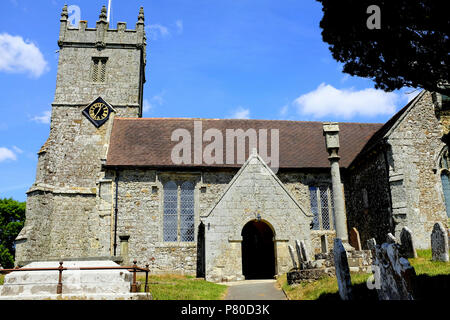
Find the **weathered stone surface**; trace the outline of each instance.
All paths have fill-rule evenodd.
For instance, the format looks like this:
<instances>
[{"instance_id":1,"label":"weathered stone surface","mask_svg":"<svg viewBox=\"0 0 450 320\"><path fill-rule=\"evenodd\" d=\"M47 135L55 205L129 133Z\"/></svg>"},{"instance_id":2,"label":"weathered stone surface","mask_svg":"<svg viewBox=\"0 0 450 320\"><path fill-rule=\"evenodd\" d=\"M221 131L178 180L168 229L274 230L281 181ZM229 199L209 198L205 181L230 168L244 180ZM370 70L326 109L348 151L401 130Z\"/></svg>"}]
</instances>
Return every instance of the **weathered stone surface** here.
<instances>
[{"instance_id":1,"label":"weathered stone surface","mask_svg":"<svg viewBox=\"0 0 450 320\"><path fill-rule=\"evenodd\" d=\"M442 224L438 222L434 225L433 230L431 234L431 240L432 260L437 261L442 261L449 262L449 241L447 233L445 229Z\"/></svg>"},{"instance_id":2,"label":"weathered stone surface","mask_svg":"<svg viewBox=\"0 0 450 320\"><path fill-rule=\"evenodd\" d=\"M335 270L332 266L328 268L313 269L297 270L293 270L287 273L287 281L289 285L300 283L301 281L310 280L317 280L324 276L334 276L335 272Z\"/></svg>"},{"instance_id":3,"label":"weathered stone surface","mask_svg":"<svg viewBox=\"0 0 450 320\"><path fill-rule=\"evenodd\" d=\"M407 258L417 258L417 254L414 243L412 233L410 229L406 227L403 227L403 228L400 235L401 245L401 254Z\"/></svg>"},{"instance_id":4,"label":"weathered stone surface","mask_svg":"<svg viewBox=\"0 0 450 320\"><path fill-rule=\"evenodd\" d=\"M67 261L63 263L63 267L71 269L62 272L62 295L56 295L56 291L59 277L59 271L22 271L12 272L6 275L4 279L4 285L0 287L0 299L7 299L13 297L18 299L23 298L38 299L38 297L57 298L69 297L81 299L82 296L88 299L132 299L130 293L132 278L131 272L122 269L116 270L81 270L78 268L87 267L116 267L119 265L112 261L100 260L102 261ZM34 262L27 265L23 268L55 268L59 267L59 263L55 261L53 262Z\"/></svg>"},{"instance_id":5,"label":"weathered stone surface","mask_svg":"<svg viewBox=\"0 0 450 320\"><path fill-rule=\"evenodd\" d=\"M297 268L297 262L296 262L294 250L292 246L290 245L288 246L290 255L292 260L293 268Z\"/></svg>"},{"instance_id":6,"label":"weathered stone surface","mask_svg":"<svg viewBox=\"0 0 450 320\"><path fill-rule=\"evenodd\" d=\"M376 245L373 269L379 273L380 282L377 289L379 300L414 300L415 271L413 267L409 264L408 260L399 255L400 244L390 243L385 243L377 246Z\"/></svg>"},{"instance_id":7,"label":"weathered stone surface","mask_svg":"<svg viewBox=\"0 0 450 320\"><path fill-rule=\"evenodd\" d=\"M112 255L111 241L112 185L111 179L105 179L105 173L102 169L102 159L106 159L112 125L116 116L125 117L139 117L142 112L142 93L146 60L145 53L145 35L143 22L136 25L136 30L123 30L123 23L118 31L108 27L106 23L98 24L93 28L87 28L84 22L77 28L69 28L66 20L62 19L58 45L60 46L56 86L51 115L50 131L48 139L39 152L35 182L28 192L25 226L19 235L16 247L16 263L45 259L105 256ZM82 110L100 96L116 110L111 113L109 120L98 129L82 114ZM99 57L107 59L104 82L92 83L93 59ZM96 44L102 44L101 52Z\"/></svg>"},{"instance_id":8,"label":"weathered stone surface","mask_svg":"<svg viewBox=\"0 0 450 320\"><path fill-rule=\"evenodd\" d=\"M390 244L398 243L397 242L397 240L395 236L393 235L391 234L393 233L388 233L386 237L386 242Z\"/></svg>"},{"instance_id":9,"label":"weathered stone surface","mask_svg":"<svg viewBox=\"0 0 450 320\"><path fill-rule=\"evenodd\" d=\"M376 239L374 238L370 238L372 239L368 239L367 242L367 248L372 251L373 250L376 248Z\"/></svg>"},{"instance_id":10,"label":"weathered stone surface","mask_svg":"<svg viewBox=\"0 0 450 320\"><path fill-rule=\"evenodd\" d=\"M361 244L360 237L359 233L357 229L353 227L353 228L350 229L349 238L349 243L351 246L357 250L361 250Z\"/></svg>"},{"instance_id":11,"label":"weathered stone surface","mask_svg":"<svg viewBox=\"0 0 450 320\"><path fill-rule=\"evenodd\" d=\"M298 240L296 240L295 243L295 247L298 261L298 265L300 266L304 260L301 249L300 241Z\"/></svg>"},{"instance_id":12,"label":"weathered stone surface","mask_svg":"<svg viewBox=\"0 0 450 320\"><path fill-rule=\"evenodd\" d=\"M307 262L308 261L310 260L309 253L304 240L301 240L300 243L300 247L302 255L303 261Z\"/></svg>"},{"instance_id":13,"label":"weathered stone surface","mask_svg":"<svg viewBox=\"0 0 450 320\"><path fill-rule=\"evenodd\" d=\"M389 130L384 132L373 146L355 160L350 168L345 185L347 214L349 225L358 228L362 243L366 243L367 239L374 237L378 243L384 243L387 232L391 232L398 238L403 227L408 226L414 235L416 249L423 249L430 248L430 241L429 236L435 223L441 221L445 227L448 223L444 197L440 175L440 170L436 170L437 163L445 145L441 139L442 135L442 126L436 116L435 109L430 92L424 91L418 95L416 100L409 105Z\"/></svg>"},{"instance_id":14,"label":"weathered stone surface","mask_svg":"<svg viewBox=\"0 0 450 320\"><path fill-rule=\"evenodd\" d=\"M206 255L206 279L210 281L220 281L225 277L242 277L243 273L242 266L242 229L247 223L256 219L258 213L262 221L269 224L275 235L275 246L277 261L277 273L287 272L291 269L292 261L287 245L300 238L304 239L304 250L309 249L306 245L309 240L310 230L309 226L312 216L307 212L303 208L288 191L262 158L253 153L229 184L219 198L218 203L213 206L208 214L202 217L204 224L209 227L205 233Z\"/></svg>"},{"instance_id":15,"label":"weathered stone surface","mask_svg":"<svg viewBox=\"0 0 450 320\"><path fill-rule=\"evenodd\" d=\"M333 248L335 269L339 290L339 294L342 300L352 300L352 289L351 282L350 271L347 259L347 254L345 250L341 239L337 238L334 241L334 250Z\"/></svg>"}]
</instances>

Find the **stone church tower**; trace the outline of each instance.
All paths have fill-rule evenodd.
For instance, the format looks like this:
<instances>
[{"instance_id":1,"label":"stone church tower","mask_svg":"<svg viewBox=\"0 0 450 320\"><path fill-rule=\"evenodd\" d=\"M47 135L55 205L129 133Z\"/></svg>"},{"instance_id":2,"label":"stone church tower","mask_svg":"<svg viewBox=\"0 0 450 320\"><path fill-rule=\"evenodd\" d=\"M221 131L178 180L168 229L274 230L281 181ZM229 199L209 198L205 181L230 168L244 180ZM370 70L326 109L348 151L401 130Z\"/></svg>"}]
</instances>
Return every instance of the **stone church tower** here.
<instances>
[{"instance_id":1,"label":"stone church tower","mask_svg":"<svg viewBox=\"0 0 450 320\"><path fill-rule=\"evenodd\" d=\"M78 28L69 25L66 5L62 11L58 44L60 48L55 95L52 105L51 126L49 138L38 153L39 157L35 182L28 191L26 219L26 224L16 240L16 263L21 264L33 260L107 256L111 256L112 179L107 179L101 169L106 157L111 129L115 117L142 117L143 86L145 81L146 45L143 8L140 9L135 30L128 30L125 22L119 22L116 29L111 29L107 21L106 8L103 7L95 28L87 28L87 21L80 21ZM100 108L88 108L100 100L102 104Z\"/></svg>"}]
</instances>

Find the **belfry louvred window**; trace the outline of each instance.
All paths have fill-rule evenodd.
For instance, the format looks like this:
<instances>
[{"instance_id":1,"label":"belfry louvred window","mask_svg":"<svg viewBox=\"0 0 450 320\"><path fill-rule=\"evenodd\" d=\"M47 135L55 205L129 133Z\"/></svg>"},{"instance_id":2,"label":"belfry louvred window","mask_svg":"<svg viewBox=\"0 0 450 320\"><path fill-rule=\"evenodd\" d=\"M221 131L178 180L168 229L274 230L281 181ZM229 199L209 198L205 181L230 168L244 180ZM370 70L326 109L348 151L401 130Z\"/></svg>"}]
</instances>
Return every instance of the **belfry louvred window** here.
<instances>
[{"instance_id":1,"label":"belfry louvred window","mask_svg":"<svg viewBox=\"0 0 450 320\"><path fill-rule=\"evenodd\" d=\"M92 59L92 63L91 80L94 82L105 82L106 78L106 66L108 58L104 57L93 57Z\"/></svg>"},{"instance_id":2,"label":"belfry louvred window","mask_svg":"<svg viewBox=\"0 0 450 320\"><path fill-rule=\"evenodd\" d=\"M178 186L174 181L170 181L164 184L164 188L163 231L163 238L165 242L175 242L179 241L184 242L190 242L194 241L194 183L187 181Z\"/></svg>"}]
</instances>

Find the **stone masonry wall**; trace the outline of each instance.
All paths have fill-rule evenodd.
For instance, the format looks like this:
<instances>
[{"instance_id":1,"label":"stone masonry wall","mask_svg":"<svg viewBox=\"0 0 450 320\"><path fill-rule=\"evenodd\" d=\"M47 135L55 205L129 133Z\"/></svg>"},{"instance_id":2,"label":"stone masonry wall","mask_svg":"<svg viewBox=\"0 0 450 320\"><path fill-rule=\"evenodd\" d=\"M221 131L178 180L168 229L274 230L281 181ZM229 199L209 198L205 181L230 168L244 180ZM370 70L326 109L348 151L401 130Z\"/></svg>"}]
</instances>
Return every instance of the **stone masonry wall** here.
<instances>
[{"instance_id":1,"label":"stone masonry wall","mask_svg":"<svg viewBox=\"0 0 450 320\"><path fill-rule=\"evenodd\" d=\"M211 281L234 280L243 279L242 267L241 248L242 239L241 232L246 223L255 219L259 213L262 221L266 222L273 230L276 254L276 273L286 272L291 266L288 248L288 244L294 244L296 239L304 239L310 250L310 231L309 226L312 216L299 206L283 186L281 181L277 180L268 167L264 166L263 160L256 156L251 156L234 178L219 201L204 219L207 226L205 233L206 253L206 278Z\"/></svg>"},{"instance_id":2,"label":"stone masonry wall","mask_svg":"<svg viewBox=\"0 0 450 320\"><path fill-rule=\"evenodd\" d=\"M428 91L420 94L418 100L397 122L387 134L387 143L383 145L381 141L353 167L348 170L346 178L347 183L346 196L348 212L348 228L355 227L359 230L363 246L368 238L374 237L379 241L384 241L387 232L392 232L399 239L401 229L406 226L412 231L414 240L417 248L430 248L429 236L435 222L439 221L447 225L447 219L440 175L437 165L439 155L445 145L441 140L441 127L435 115L431 95ZM367 196L362 195L365 191Z\"/></svg>"},{"instance_id":3,"label":"stone masonry wall","mask_svg":"<svg viewBox=\"0 0 450 320\"><path fill-rule=\"evenodd\" d=\"M354 166L348 169L345 176L345 181L346 187L345 192L347 215L347 227L350 231L354 226L359 232L362 246L365 248L367 239L375 238L378 243L384 243L387 233L393 232L393 223L391 213L390 196L389 192L388 175L383 149L378 148L376 152L371 153L366 156Z\"/></svg>"},{"instance_id":4,"label":"stone masonry wall","mask_svg":"<svg viewBox=\"0 0 450 320\"><path fill-rule=\"evenodd\" d=\"M86 29L86 22L80 23L79 29L67 28L67 11L63 11L58 44L60 48L55 96L52 106L51 124L49 138L40 150L35 182L28 192L26 219L25 226L17 238L16 261L27 261L33 259L97 257L111 255L112 182L104 177L101 167L106 157L111 129L115 116L128 117L137 117L141 116L145 60L145 36L143 18L141 14L135 30L126 30L125 24L119 22L117 30L108 30L106 21L98 23L96 28ZM108 121L98 129L81 113L84 108L99 96L112 105L116 112L112 112ZM93 57L107 58L104 82L92 82Z\"/></svg>"},{"instance_id":5,"label":"stone masonry wall","mask_svg":"<svg viewBox=\"0 0 450 320\"><path fill-rule=\"evenodd\" d=\"M447 219L441 181L437 163L439 155L445 145L440 139L442 130L441 126L435 115L431 94L425 91L412 109L393 131L387 140L392 149L392 156L389 160L391 189L393 208L393 216L395 223L395 236L399 237L402 228L406 226L412 231L414 240L417 248L430 248L430 236L433 226L437 222L442 222L446 227Z\"/></svg>"},{"instance_id":6,"label":"stone masonry wall","mask_svg":"<svg viewBox=\"0 0 450 320\"><path fill-rule=\"evenodd\" d=\"M119 170L117 248L117 255L122 255L119 237L128 236L128 254L123 263L130 263L134 258L141 264L149 263L155 273L175 273L195 275L197 266L197 237L198 227L203 216L207 215L213 206L217 203L230 182L236 174L236 170L223 170L187 172L142 169ZM163 242L163 185L168 181L174 181L179 185L185 181L192 181L195 186L195 242ZM306 211L310 213L308 183L312 185L329 182L329 178L325 172L313 174L289 172L279 173L283 184ZM327 234L330 243L334 237L334 231L313 231L311 237L314 241L311 253L319 253L321 248L320 235ZM278 256L286 260L285 264L290 266L288 260L288 242L281 241L277 243L279 250ZM115 190L114 171L107 171L106 176L113 181L113 195L106 196L114 198ZM240 254L233 258L236 265L240 266L242 262ZM241 245L239 241L230 243L232 247L239 251ZM266 210L269 216L271 210ZM156 258L153 262L150 258ZM238 226L241 230L243 225Z\"/></svg>"}]
</instances>

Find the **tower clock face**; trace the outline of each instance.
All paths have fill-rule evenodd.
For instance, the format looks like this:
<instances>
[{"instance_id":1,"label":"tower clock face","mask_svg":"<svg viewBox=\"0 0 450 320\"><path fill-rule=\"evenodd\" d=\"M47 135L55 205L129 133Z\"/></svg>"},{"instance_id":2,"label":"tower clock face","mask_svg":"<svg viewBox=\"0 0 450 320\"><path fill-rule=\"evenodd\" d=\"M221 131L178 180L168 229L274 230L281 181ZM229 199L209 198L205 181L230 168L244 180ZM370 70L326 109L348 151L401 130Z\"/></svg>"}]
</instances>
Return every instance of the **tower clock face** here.
<instances>
[{"instance_id":1,"label":"tower clock face","mask_svg":"<svg viewBox=\"0 0 450 320\"><path fill-rule=\"evenodd\" d=\"M103 120L108 117L109 113L109 109L107 105L101 102L100 102L93 104L89 109L89 115L91 119L96 120Z\"/></svg>"},{"instance_id":2,"label":"tower clock face","mask_svg":"<svg viewBox=\"0 0 450 320\"><path fill-rule=\"evenodd\" d=\"M111 111L113 111L112 107L100 97L99 97L85 108L82 112L85 117L93 124L98 128L105 123L108 119L110 115Z\"/></svg>"}]
</instances>

